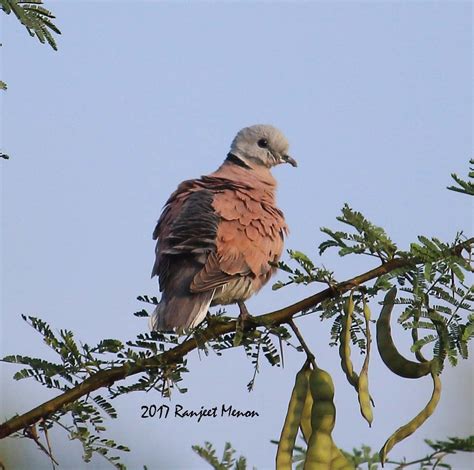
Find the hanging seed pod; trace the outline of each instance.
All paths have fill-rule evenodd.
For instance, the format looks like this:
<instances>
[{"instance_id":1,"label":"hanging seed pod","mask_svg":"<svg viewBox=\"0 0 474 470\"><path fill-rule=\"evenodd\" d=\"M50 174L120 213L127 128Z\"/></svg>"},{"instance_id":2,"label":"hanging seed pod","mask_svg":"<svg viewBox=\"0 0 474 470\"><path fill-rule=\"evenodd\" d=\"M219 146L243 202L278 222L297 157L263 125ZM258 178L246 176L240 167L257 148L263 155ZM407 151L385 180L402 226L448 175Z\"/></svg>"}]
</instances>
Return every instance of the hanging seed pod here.
<instances>
[{"instance_id":1,"label":"hanging seed pod","mask_svg":"<svg viewBox=\"0 0 474 470\"><path fill-rule=\"evenodd\" d=\"M304 405L308 389L308 378L307 371L310 363L306 362L301 370L297 373L294 386L288 407L287 413L280 437L278 447L276 458L276 470L291 470L292 466L292 456L298 431L300 424Z\"/></svg>"},{"instance_id":2,"label":"hanging seed pod","mask_svg":"<svg viewBox=\"0 0 474 470\"><path fill-rule=\"evenodd\" d=\"M422 377L429 374L431 369L431 361L418 363L407 359L399 353L392 339L390 321L391 316L397 291L395 285L387 293L384 299L384 305L376 325L377 339L377 344L380 355L386 366L394 373L402 377L414 379Z\"/></svg>"},{"instance_id":3,"label":"hanging seed pod","mask_svg":"<svg viewBox=\"0 0 474 470\"><path fill-rule=\"evenodd\" d=\"M331 470L332 455L333 443L331 434L335 424L335 418L336 410L333 402L334 394L334 386L330 375L324 370L317 368L311 372L309 384L313 401L311 421L312 432L309 441L304 466L304 470Z\"/></svg>"},{"instance_id":4,"label":"hanging seed pod","mask_svg":"<svg viewBox=\"0 0 474 470\"><path fill-rule=\"evenodd\" d=\"M342 320L342 329L340 339L339 353L341 361L341 366L350 384L357 389L358 385L358 375L354 372L351 357L351 334L352 317L355 306L351 292L344 306L344 316Z\"/></svg>"},{"instance_id":5,"label":"hanging seed pod","mask_svg":"<svg viewBox=\"0 0 474 470\"><path fill-rule=\"evenodd\" d=\"M385 462L386 457L388 453L393 447L396 444L412 434L432 415L439 401L441 392L441 382L439 376L432 372L431 374L433 382L433 391L430 400L422 411L414 418L406 424L395 431L387 440L379 452L381 463Z\"/></svg>"},{"instance_id":6,"label":"hanging seed pod","mask_svg":"<svg viewBox=\"0 0 474 470\"><path fill-rule=\"evenodd\" d=\"M364 315L365 323L366 345L366 353L361 371L359 376L358 385L358 397L361 413L371 427L373 419L373 414L371 401L368 384L368 370L370 357L371 345L370 320L371 314L369 307L364 298Z\"/></svg>"}]
</instances>

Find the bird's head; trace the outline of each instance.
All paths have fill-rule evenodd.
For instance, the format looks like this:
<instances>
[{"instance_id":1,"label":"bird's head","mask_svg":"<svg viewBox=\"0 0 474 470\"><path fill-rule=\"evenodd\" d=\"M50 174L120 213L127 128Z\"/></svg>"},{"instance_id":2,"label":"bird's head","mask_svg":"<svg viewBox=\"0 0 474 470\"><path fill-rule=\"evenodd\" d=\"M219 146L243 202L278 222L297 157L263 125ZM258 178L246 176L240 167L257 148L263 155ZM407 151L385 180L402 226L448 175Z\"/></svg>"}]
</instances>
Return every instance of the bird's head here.
<instances>
[{"instance_id":1,"label":"bird's head","mask_svg":"<svg viewBox=\"0 0 474 470\"><path fill-rule=\"evenodd\" d=\"M257 168L261 167L270 168L282 163L288 163L295 167L297 163L288 153L289 144L285 136L277 129L270 125L255 125L244 128L238 132L231 145L230 154L236 157L249 167L253 168Z\"/></svg>"}]
</instances>

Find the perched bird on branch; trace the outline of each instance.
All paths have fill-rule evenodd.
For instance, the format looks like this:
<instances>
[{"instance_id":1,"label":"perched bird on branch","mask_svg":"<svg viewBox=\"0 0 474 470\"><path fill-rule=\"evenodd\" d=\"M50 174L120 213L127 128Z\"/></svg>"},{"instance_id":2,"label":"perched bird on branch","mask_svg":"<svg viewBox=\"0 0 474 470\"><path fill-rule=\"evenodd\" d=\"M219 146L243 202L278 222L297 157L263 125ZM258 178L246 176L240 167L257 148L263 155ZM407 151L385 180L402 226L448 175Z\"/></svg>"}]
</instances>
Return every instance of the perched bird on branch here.
<instances>
[{"instance_id":1,"label":"perched bird on branch","mask_svg":"<svg viewBox=\"0 0 474 470\"><path fill-rule=\"evenodd\" d=\"M278 129L269 125L255 125L241 130L234 139L226 159L216 171L207 176L182 182L168 200L154 231L153 238L157 240L155 262L151 276L158 276L162 296L150 320L150 326L153 330L183 332L195 327L203 321L211 305L239 304L241 317L249 316L244 302L268 282L275 269L271 264L279 260L283 247L284 238L288 231L283 214L276 206L275 198L276 182L269 169L283 162L297 167L296 161L288 155L288 141Z\"/></svg>"}]
</instances>

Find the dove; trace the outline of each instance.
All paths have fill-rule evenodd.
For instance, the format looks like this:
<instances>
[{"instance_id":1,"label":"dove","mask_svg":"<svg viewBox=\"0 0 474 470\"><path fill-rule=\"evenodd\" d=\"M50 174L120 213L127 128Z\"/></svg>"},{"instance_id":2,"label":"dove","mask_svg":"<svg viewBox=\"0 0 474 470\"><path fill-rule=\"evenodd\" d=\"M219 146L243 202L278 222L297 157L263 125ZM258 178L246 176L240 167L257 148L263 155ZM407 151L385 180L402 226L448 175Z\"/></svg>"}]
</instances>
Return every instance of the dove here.
<instances>
[{"instance_id":1,"label":"dove","mask_svg":"<svg viewBox=\"0 0 474 470\"><path fill-rule=\"evenodd\" d=\"M275 264L280 258L288 228L281 210L277 208L275 199L277 184L270 170L276 165L288 163L296 168L297 163L288 153L289 144L282 132L270 125L255 125L241 129L235 137L225 160L216 171L200 178L183 181L167 201L153 233L153 239L157 240L152 277L157 276L162 296L150 318L150 329L157 331L187 332L199 325L206 317L210 306L219 305L238 304L241 318L245 318L249 315L244 302L267 283L275 271Z\"/></svg>"}]
</instances>

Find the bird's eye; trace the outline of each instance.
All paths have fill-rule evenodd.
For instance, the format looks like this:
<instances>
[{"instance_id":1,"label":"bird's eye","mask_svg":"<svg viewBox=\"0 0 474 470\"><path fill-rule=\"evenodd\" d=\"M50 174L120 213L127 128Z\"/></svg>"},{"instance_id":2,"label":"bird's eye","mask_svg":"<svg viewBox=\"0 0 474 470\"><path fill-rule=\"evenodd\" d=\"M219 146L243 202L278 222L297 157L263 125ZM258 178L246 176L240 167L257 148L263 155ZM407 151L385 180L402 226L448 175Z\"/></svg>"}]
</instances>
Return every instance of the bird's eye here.
<instances>
[{"instance_id":1,"label":"bird's eye","mask_svg":"<svg viewBox=\"0 0 474 470\"><path fill-rule=\"evenodd\" d=\"M268 141L265 139L260 139L257 143L259 147L263 148L267 148L268 146Z\"/></svg>"}]
</instances>

